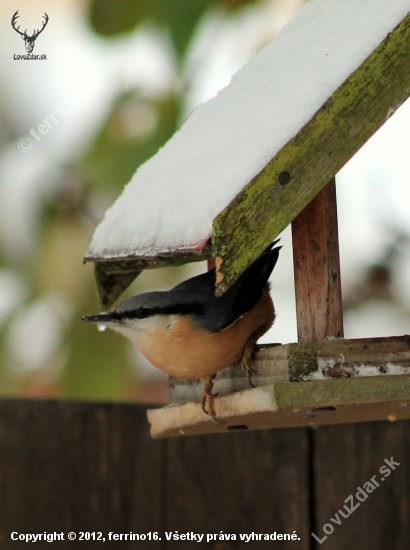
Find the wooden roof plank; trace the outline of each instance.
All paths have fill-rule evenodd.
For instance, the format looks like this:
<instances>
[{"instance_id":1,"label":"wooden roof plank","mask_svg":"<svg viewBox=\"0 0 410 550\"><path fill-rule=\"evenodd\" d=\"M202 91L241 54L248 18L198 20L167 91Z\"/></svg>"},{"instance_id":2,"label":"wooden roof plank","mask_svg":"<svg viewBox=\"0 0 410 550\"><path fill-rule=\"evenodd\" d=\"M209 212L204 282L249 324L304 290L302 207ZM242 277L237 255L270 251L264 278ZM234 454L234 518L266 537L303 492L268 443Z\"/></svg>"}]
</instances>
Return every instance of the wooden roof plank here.
<instances>
[{"instance_id":1,"label":"wooden roof plank","mask_svg":"<svg viewBox=\"0 0 410 550\"><path fill-rule=\"evenodd\" d=\"M216 259L218 279L217 293L222 294L257 257L270 242L278 236L355 153L384 123L410 95L410 15L409 13L350 77L343 83L314 116L279 152L265 167L214 220L212 240L213 254Z\"/></svg>"}]
</instances>

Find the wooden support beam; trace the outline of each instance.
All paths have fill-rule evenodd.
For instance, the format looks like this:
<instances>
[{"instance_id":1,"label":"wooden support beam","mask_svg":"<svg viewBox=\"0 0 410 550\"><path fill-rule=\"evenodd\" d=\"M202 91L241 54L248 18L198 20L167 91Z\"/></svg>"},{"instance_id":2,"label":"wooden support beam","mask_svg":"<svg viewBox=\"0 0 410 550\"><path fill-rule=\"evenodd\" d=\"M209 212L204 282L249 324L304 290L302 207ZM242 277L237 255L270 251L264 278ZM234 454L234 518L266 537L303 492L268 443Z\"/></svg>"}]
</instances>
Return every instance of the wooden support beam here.
<instances>
[{"instance_id":1,"label":"wooden support beam","mask_svg":"<svg viewBox=\"0 0 410 550\"><path fill-rule=\"evenodd\" d=\"M298 342L305 342L322 340L329 336L343 337L343 318L337 218L337 211L335 177L333 178L295 219L292 224L293 253L298 334Z\"/></svg>"}]
</instances>

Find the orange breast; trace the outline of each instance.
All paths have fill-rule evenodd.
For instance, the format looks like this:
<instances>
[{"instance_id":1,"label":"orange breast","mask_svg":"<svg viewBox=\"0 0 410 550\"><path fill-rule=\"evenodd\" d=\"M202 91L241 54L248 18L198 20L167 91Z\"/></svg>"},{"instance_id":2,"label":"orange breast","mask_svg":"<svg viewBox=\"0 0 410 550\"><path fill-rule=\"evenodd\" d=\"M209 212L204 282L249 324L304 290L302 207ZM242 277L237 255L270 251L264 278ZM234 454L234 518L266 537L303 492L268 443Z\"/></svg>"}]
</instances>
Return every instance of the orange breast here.
<instances>
[{"instance_id":1,"label":"orange breast","mask_svg":"<svg viewBox=\"0 0 410 550\"><path fill-rule=\"evenodd\" d=\"M241 360L246 343L253 334L256 340L269 329L275 319L275 313L272 301L268 292L264 291L262 296L254 308L237 322L221 332L212 334L196 329L188 317L182 317L177 319L168 330L154 331L147 334L136 344L139 349L154 366L170 375L180 378L195 379L212 375L232 365Z\"/></svg>"}]
</instances>

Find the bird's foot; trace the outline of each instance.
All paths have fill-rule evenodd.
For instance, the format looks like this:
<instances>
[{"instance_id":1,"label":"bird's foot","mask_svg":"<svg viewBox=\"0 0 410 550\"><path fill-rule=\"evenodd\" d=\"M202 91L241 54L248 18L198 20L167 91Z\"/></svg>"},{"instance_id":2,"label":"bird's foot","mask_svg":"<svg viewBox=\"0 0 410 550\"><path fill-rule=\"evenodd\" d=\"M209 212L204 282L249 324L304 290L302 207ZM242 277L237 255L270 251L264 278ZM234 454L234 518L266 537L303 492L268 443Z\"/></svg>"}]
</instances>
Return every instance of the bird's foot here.
<instances>
[{"instance_id":1,"label":"bird's foot","mask_svg":"<svg viewBox=\"0 0 410 550\"><path fill-rule=\"evenodd\" d=\"M246 375L249 383L252 388L254 388L256 387L252 381L251 377L252 377L253 374L257 373L257 370L250 366L246 361L242 360L241 363L242 368Z\"/></svg>"},{"instance_id":2,"label":"bird's foot","mask_svg":"<svg viewBox=\"0 0 410 550\"><path fill-rule=\"evenodd\" d=\"M253 374L257 373L256 369L252 367L253 359L253 355L255 347L255 343L251 341L248 341L245 347L244 354L241 361L241 366L247 377L251 387L256 388L251 379Z\"/></svg>"},{"instance_id":3,"label":"bird's foot","mask_svg":"<svg viewBox=\"0 0 410 550\"><path fill-rule=\"evenodd\" d=\"M214 398L218 396L218 393L212 393L213 388L214 384L213 380L217 374L214 375L204 378L204 390L203 395L201 399L201 403L202 409L204 413L210 416L213 422L218 424L222 424L225 422L218 421L216 417L214 402Z\"/></svg>"}]
</instances>

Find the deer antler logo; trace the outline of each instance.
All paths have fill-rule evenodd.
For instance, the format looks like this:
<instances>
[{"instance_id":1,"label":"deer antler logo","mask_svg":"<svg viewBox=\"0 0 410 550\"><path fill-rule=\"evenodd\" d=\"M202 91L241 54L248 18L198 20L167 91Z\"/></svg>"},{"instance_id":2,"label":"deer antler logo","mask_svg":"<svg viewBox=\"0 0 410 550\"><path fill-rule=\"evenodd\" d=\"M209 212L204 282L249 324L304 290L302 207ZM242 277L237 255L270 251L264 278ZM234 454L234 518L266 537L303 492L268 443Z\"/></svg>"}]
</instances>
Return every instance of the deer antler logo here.
<instances>
[{"instance_id":1,"label":"deer antler logo","mask_svg":"<svg viewBox=\"0 0 410 550\"><path fill-rule=\"evenodd\" d=\"M46 12L43 16L45 20L41 29L39 31L38 29L33 32L32 36L27 35L27 28L24 33L19 31L20 26L16 27L16 22L19 16L18 9L14 14L11 21L12 26L15 31L20 34L25 42L25 48L28 54L34 50L35 42L39 35L44 29L48 22L49 18Z\"/></svg>"}]
</instances>

